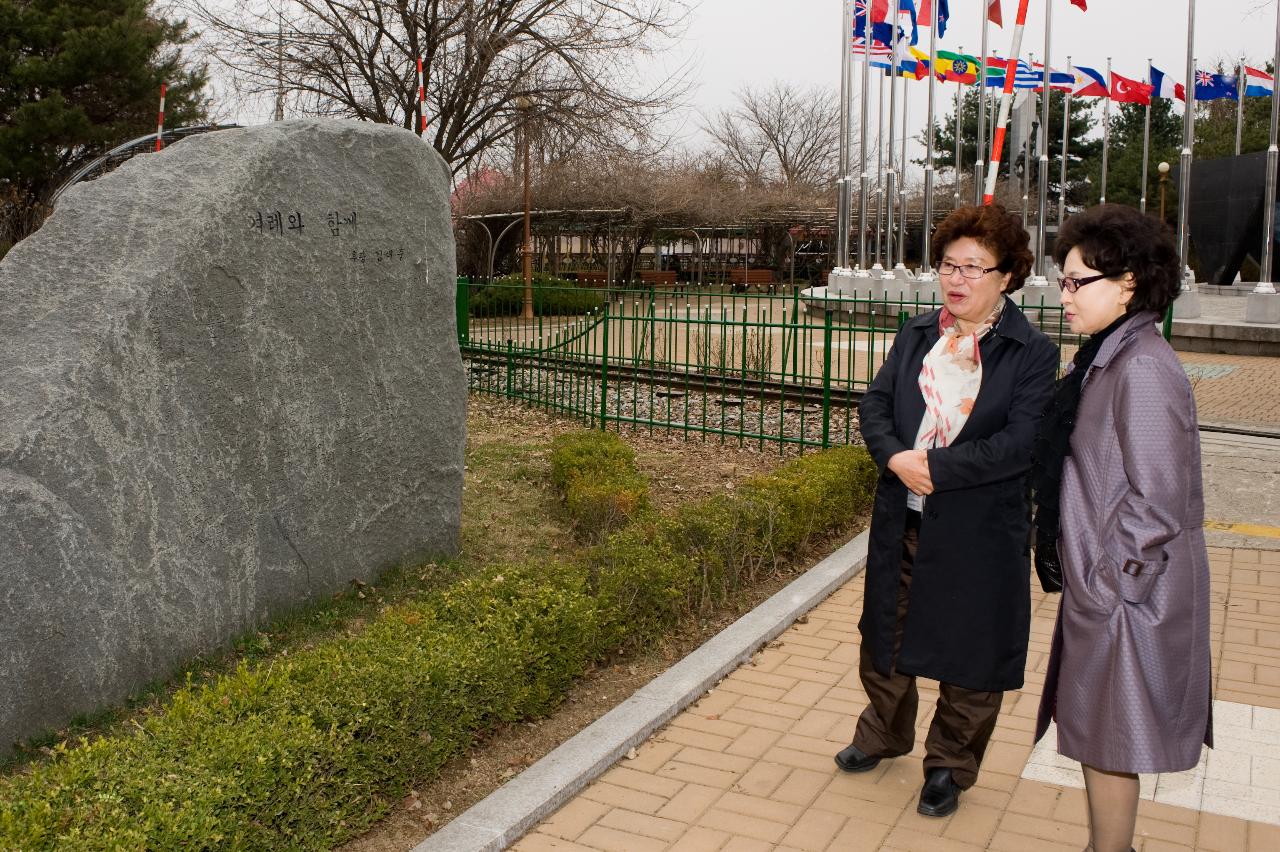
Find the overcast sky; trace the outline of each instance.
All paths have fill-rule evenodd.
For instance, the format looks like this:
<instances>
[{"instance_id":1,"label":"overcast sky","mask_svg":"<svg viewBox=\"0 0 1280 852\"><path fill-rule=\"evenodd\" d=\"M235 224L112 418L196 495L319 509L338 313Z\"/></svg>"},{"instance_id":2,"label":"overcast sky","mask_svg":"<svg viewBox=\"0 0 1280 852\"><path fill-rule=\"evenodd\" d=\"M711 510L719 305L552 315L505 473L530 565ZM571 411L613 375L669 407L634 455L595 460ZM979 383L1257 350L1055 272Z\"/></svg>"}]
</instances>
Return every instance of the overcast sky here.
<instances>
[{"instance_id":1,"label":"overcast sky","mask_svg":"<svg viewBox=\"0 0 1280 852\"><path fill-rule=\"evenodd\" d=\"M764 86L775 80L839 87L841 0L685 0L694 7L685 34L666 55L655 61L654 77L688 64L693 85L688 104L670 126L680 141L693 148L705 144L704 115L734 104L734 93L745 86ZM1043 58L1046 2L1054 3L1052 65L1065 67L1068 54L1075 63L1103 70L1110 55L1115 72L1139 79L1144 77L1147 58L1179 81L1184 81L1188 0L1088 0L1089 11L1083 12L1066 0L1032 0L1021 54ZM1197 5L1195 51L1202 67L1233 62L1242 54L1260 68L1273 56L1278 0L1200 0ZM982 14L989 0L950 0L951 19L939 49L979 52ZM990 27L990 50L1009 55L1017 0L1002 0L1006 27ZM927 82L912 83L911 108L915 135L925 124ZM268 120L269 106L230 111L244 124ZM955 93L955 84L939 85L938 117L946 115ZM921 29L921 50L927 49L928 29Z\"/></svg>"},{"instance_id":2,"label":"overcast sky","mask_svg":"<svg viewBox=\"0 0 1280 852\"><path fill-rule=\"evenodd\" d=\"M695 145L700 136L698 114L731 105L735 90L780 79L839 87L841 0L691 0L697 3L685 40L673 53L695 61L694 111L682 124L681 135ZM1147 57L1180 82L1185 78L1188 6L1186 0L1089 0L1087 13L1065 0L1031 0L1021 54L1044 55L1045 2L1053 3L1052 65L1065 67L1068 54L1074 63L1104 70L1108 55L1112 57L1114 72L1138 79L1144 78ZM1196 7L1195 54L1203 67L1222 61L1231 65L1243 54L1258 68L1272 58L1275 42L1277 0L1200 0ZM938 48L977 54L980 48L982 12L989 0L950 0L951 19ZM989 49L1007 56L1010 51L1017 0L1001 0L1006 27L989 26ZM911 106L917 129L924 127L926 81L912 83ZM939 118L948 113L956 84L940 85ZM927 50L928 30L921 29L921 50Z\"/></svg>"}]
</instances>

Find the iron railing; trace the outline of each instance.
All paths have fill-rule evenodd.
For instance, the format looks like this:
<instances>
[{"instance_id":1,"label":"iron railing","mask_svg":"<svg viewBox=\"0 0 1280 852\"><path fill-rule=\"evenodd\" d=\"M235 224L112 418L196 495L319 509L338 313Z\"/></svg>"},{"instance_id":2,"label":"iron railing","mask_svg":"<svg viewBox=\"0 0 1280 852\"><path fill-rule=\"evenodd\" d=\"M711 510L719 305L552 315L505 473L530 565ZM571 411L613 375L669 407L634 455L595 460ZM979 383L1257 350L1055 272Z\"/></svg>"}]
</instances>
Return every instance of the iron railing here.
<instances>
[{"instance_id":1,"label":"iron railing","mask_svg":"<svg viewBox=\"0 0 1280 852\"><path fill-rule=\"evenodd\" d=\"M784 294L744 294L722 289L587 288L538 286L533 290L535 317L523 319L524 286L501 283L476 285L459 278L457 304L458 334L471 390L520 400L603 429L630 427L673 430L688 436L712 437L801 449L853 442L857 436L856 405L886 355L895 333L908 318L937 307L933 302L865 296L826 300L808 299L798 287ZM1026 314L1061 345L1074 345L1078 339L1066 330L1060 306L1023 303Z\"/></svg>"}]
</instances>

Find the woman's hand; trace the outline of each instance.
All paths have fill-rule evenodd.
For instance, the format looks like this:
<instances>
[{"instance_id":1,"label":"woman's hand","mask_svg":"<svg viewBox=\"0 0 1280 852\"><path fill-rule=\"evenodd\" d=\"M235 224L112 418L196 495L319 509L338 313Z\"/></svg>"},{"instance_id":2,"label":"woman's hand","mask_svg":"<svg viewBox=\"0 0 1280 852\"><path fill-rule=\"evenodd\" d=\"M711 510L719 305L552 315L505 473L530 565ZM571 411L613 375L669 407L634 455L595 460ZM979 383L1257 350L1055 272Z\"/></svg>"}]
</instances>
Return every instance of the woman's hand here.
<instances>
[{"instance_id":1,"label":"woman's hand","mask_svg":"<svg viewBox=\"0 0 1280 852\"><path fill-rule=\"evenodd\" d=\"M888 463L888 468L914 493L921 496L927 496L934 491L928 464L927 454L926 450L906 450L898 453L891 457Z\"/></svg>"}]
</instances>

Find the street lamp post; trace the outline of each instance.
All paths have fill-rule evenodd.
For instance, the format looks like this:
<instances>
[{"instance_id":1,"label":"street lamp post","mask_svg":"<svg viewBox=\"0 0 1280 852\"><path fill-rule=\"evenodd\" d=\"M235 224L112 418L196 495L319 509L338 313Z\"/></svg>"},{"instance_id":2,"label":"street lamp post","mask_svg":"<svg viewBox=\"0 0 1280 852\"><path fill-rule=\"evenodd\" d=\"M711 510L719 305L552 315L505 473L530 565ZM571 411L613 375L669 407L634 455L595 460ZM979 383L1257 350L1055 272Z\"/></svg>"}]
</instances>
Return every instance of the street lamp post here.
<instances>
[{"instance_id":1,"label":"street lamp post","mask_svg":"<svg viewBox=\"0 0 1280 852\"><path fill-rule=\"evenodd\" d=\"M531 261L532 249L531 226L530 163L530 155L528 133L528 112L532 105L532 100L522 95L516 99L516 106L521 115L520 130L523 164L522 170L523 186L523 218L524 232L522 250L522 266L524 289L524 296L522 318L532 320L534 316L534 302L531 275Z\"/></svg>"},{"instance_id":2,"label":"street lamp post","mask_svg":"<svg viewBox=\"0 0 1280 852\"><path fill-rule=\"evenodd\" d=\"M1170 170L1170 163L1161 161L1158 165L1160 197L1160 221L1166 222L1165 213L1166 189L1168 181L1168 174Z\"/></svg>"}]
</instances>

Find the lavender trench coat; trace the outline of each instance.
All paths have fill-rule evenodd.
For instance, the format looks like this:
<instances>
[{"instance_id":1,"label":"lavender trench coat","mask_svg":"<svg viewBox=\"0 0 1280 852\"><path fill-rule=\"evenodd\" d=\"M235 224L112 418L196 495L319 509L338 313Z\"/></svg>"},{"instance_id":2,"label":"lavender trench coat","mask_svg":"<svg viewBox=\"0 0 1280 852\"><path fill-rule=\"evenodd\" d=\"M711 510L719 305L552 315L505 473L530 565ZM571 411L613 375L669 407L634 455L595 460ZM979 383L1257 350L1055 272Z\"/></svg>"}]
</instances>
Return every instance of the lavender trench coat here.
<instances>
[{"instance_id":1,"label":"lavender trench coat","mask_svg":"<svg viewBox=\"0 0 1280 852\"><path fill-rule=\"evenodd\" d=\"M1190 384L1174 352L1156 330L1156 314L1143 311L1126 322L1106 339L1086 376L1062 479L1060 552L1064 574L1064 587L1035 737L1042 737L1052 716L1058 722L1058 749L1065 756L1104 771L1153 773L1188 770L1198 763L1202 743L1211 745L1209 570L1203 531L1203 496L1197 419Z\"/></svg>"}]
</instances>

